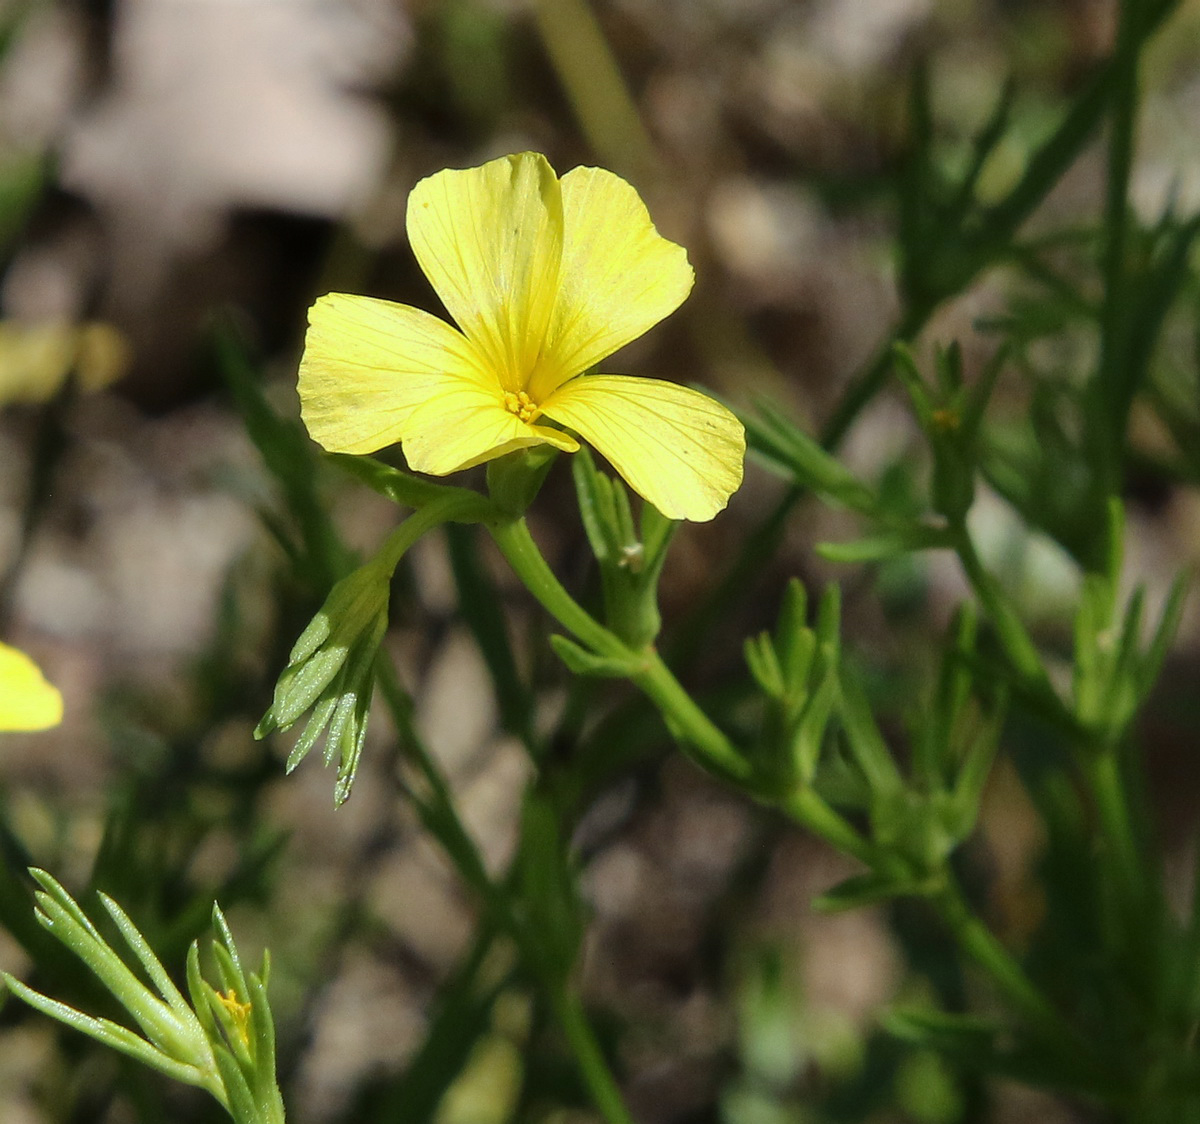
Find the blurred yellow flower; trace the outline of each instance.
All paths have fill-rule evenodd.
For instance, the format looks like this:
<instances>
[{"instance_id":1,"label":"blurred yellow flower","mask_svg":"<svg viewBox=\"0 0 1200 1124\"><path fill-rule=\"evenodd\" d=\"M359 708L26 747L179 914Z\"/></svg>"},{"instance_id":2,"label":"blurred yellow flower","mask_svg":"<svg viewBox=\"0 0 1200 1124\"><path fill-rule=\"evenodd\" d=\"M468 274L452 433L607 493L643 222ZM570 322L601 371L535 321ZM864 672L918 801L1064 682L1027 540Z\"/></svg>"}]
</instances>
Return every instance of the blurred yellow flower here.
<instances>
[{"instance_id":1,"label":"blurred yellow flower","mask_svg":"<svg viewBox=\"0 0 1200 1124\"><path fill-rule=\"evenodd\" d=\"M695 279L683 248L659 236L637 191L619 177L601 169L578 167L559 179L543 155L523 152L465 171L442 171L418 183L408 199L407 230L417 260L460 330L417 308L360 296L331 293L313 305L298 381L303 417L312 437L330 452L369 453L399 440L412 469L440 476L543 442L572 453L580 447L570 432L537 422L543 417L575 432L596 448L639 494L672 519L711 520L741 483L745 445L744 428L726 408L699 392L666 381L584 372L652 327L682 304Z\"/></svg>"},{"instance_id":2,"label":"blurred yellow flower","mask_svg":"<svg viewBox=\"0 0 1200 1124\"><path fill-rule=\"evenodd\" d=\"M118 330L105 323L72 324L60 321L27 324L10 320L0 321L0 404L45 402L53 397L73 372L82 391L97 391L117 380L126 370L129 359L127 342Z\"/></svg>"},{"instance_id":3,"label":"blurred yellow flower","mask_svg":"<svg viewBox=\"0 0 1200 1124\"><path fill-rule=\"evenodd\" d=\"M46 729L61 722L63 711L62 697L58 690L47 682L34 662L22 652L0 642L0 731L30 731Z\"/></svg>"}]
</instances>

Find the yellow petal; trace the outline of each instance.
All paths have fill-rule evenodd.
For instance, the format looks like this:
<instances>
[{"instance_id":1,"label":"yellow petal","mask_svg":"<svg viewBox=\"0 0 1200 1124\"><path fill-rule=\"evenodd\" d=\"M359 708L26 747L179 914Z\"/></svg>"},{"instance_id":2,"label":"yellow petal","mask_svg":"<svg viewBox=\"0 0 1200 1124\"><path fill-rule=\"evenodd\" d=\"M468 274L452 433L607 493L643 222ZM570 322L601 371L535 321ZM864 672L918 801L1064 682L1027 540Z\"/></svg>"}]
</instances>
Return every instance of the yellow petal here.
<instances>
[{"instance_id":1,"label":"yellow petal","mask_svg":"<svg viewBox=\"0 0 1200 1124\"><path fill-rule=\"evenodd\" d=\"M61 389L72 369L76 355L77 331L66 323L55 322L32 324L5 321L0 323L0 402L33 403L49 401Z\"/></svg>"},{"instance_id":2,"label":"yellow petal","mask_svg":"<svg viewBox=\"0 0 1200 1124\"><path fill-rule=\"evenodd\" d=\"M411 469L435 475L445 475L483 462L518 449L548 443L572 453L580 447L572 437L553 428L526 423L505 408L500 387L486 388L461 381L440 391L413 413L402 448Z\"/></svg>"},{"instance_id":3,"label":"yellow petal","mask_svg":"<svg viewBox=\"0 0 1200 1124\"><path fill-rule=\"evenodd\" d=\"M106 322L91 322L82 326L79 331L76 370L80 388L89 392L101 390L119 380L127 371L131 363L132 355L130 343L118 329Z\"/></svg>"},{"instance_id":4,"label":"yellow petal","mask_svg":"<svg viewBox=\"0 0 1200 1124\"><path fill-rule=\"evenodd\" d=\"M577 378L559 388L544 404L543 413L575 431L597 449L632 488L669 518L707 521L717 514L741 484L746 437L741 423L724 406L697 391L659 380L618 376L597 375Z\"/></svg>"},{"instance_id":5,"label":"yellow petal","mask_svg":"<svg viewBox=\"0 0 1200 1124\"><path fill-rule=\"evenodd\" d=\"M58 690L47 682L34 662L22 652L0 642L0 730L13 731L25 731L42 730L56 725L62 720L63 708L62 697Z\"/></svg>"},{"instance_id":6,"label":"yellow petal","mask_svg":"<svg viewBox=\"0 0 1200 1124\"><path fill-rule=\"evenodd\" d=\"M562 209L559 185L552 168L541 154L526 153L497 159L475 169L442 171L419 182L408 197L407 229L416 258L451 315L484 356L495 378L507 390L521 390L539 355L554 305L562 246Z\"/></svg>"},{"instance_id":7,"label":"yellow petal","mask_svg":"<svg viewBox=\"0 0 1200 1124\"><path fill-rule=\"evenodd\" d=\"M445 322L421 310L383 300L334 292L319 299L311 308L298 385L302 416L312 438L330 452L369 453L402 439L407 420L414 408L452 379L484 379L478 356L464 336Z\"/></svg>"},{"instance_id":8,"label":"yellow petal","mask_svg":"<svg viewBox=\"0 0 1200 1124\"><path fill-rule=\"evenodd\" d=\"M637 191L620 177L601 169L578 167L561 179L564 239L558 298L547 337L546 361L528 389L534 400L543 401L556 386L590 367L641 335L676 309L692 289L694 274L683 248L658 234Z\"/></svg>"}]
</instances>

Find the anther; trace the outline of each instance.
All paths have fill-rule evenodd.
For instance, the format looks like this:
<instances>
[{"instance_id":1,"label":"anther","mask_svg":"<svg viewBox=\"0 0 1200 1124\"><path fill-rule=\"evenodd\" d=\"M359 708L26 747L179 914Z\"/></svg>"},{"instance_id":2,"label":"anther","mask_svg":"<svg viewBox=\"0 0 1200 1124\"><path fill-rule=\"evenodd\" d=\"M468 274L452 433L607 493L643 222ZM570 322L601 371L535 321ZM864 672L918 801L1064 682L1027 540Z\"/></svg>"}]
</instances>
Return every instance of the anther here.
<instances>
[{"instance_id":1,"label":"anther","mask_svg":"<svg viewBox=\"0 0 1200 1124\"><path fill-rule=\"evenodd\" d=\"M504 393L504 404L506 409L524 422L532 422L540 411L537 406L525 391L509 391Z\"/></svg>"}]
</instances>

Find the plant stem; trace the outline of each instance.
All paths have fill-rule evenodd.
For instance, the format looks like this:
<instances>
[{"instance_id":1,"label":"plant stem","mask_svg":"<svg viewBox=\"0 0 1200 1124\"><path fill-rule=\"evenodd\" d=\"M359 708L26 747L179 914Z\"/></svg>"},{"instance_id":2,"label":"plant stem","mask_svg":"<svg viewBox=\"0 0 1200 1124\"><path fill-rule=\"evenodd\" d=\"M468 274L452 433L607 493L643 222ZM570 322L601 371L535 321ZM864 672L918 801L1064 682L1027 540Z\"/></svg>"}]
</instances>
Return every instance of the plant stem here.
<instances>
[{"instance_id":1,"label":"plant stem","mask_svg":"<svg viewBox=\"0 0 1200 1124\"><path fill-rule=\"evenodd\" d=\"M394 529L369 564L381 566L389 572L394 571L404 554L428 531L446 522L479 522L493 510L484 498L475 493L459 489L454 489L418 508Z\"/></svg>"},{"instance_id":2,"label":"plant stem","mask_svg":"<svg viewBox=\"0 0 1200 1124\"><path fill-rule=\"evenodd\" d=\"M1129 346L1130 327L1129 212L1128 192L1134 154L1139 97L1138 76L1142 42L1143 0L1122 0L1113 59L1113 88L1104 219L1105 242L1103 264L1105 289L1101 321L1101 357L1091 397L1094 451L1099 463L1101 492L1114 495L1119 488L1128 413L1140 372L1130 363Z\"/></svg>"},{"instance_id":3,"label":"plant stem","mask_svg":"<svg viewBox=\"0 0 1200 1124\"><path fill-rule=\"evenodd\" d=\"M636 656L612 633L598 622L577 603L556 578L533 539L523 516L489 521L486 525L513 570L533 595L554 618L597 654L610 658L635 660Z\"/></svg>"},{"instance_id":4,"label":"plant stem","mask_svg":"<svg viewBox=\"0 0 1200 1124\"><path fill-rule=\"evenodd\" d=\"M551 998L557 1018L566 1035L594 1102L608 1124L633 1124L633 1119L628 1110L615 1080L588 1021L577 993L567 985L552 989Z\"/></svg>"},{"instance_id":5,"label":"plant stem","mask_svg":"<svg viewBox=\"0 0 1200 1124\"><path fill-rule=\"evenodd\" d=\"M791 818L835 848L858 859L868 866L874 866L877 858L870 843L857 832L853 826L809 788L804 787L780 801L779 807Z\"/></svg>"},{"instance_id":6,"label":"plant stem","mask_svg":"<svg viewBox=\"0 0 1200 1124\"><path fill-rule=\"evenodd\" d=\"M1147 889L1153 883L1148 874L1134 828L1120 767L1118 746L1107 746L1098 752L1086 750L1083 756L1084 767L1092 792L1101 831L1121 897L1129 907L1136 929L1142 928L1148 919L1146 913L1149 896Z\"/></svg>"},{"instance_id":7,"label":"plant stem","mask_svg":"<svg viewBox=\"0 0 1200 1124\"><path fill-rule=\"evenodd\" d=\"M442 846L463 879L475 893L495 920L517 942L530 969L537 973L540 959L504 887L491 878L475 843L460 818L449 785L411 724L411 707L388 662L381 660L380 686L400 736L431 791L430 799L418 800L423 822ZM609 1124L633 1124L578 998L550 973L543 973L542 981L548 991L555 1014L572 1049L582 1077L597 1108Z\"/></svg>"},{"instance_id":8,"label":"plant stem","mask_svg":"<svg viewBox=\"0 0 1200 1124\"><path fill-rule=\"evenodd\" d=\"M534 13L543 42L587 140L606 165L640 180L657 176L661 170L655 149L619 68L618 63L587 0L535 0Z\"/></svg>"},{"instance_id":9,"label":"plant stem","mask_svg":"<svg viewBox=\"0 0 1200 1124\"><path fill-rule=\"evenodd\" d=\"M698 750L706 765L724 778L735 781L745 781L750 777L751 768L729 739L700 708L653 649L646 649L642 668L629 677L659 708L673 735L684 744Z\"/></svg>"},{"instance_id":10,"label":"plant stem","mask_svg":"<svg viewBox=\"0 0 1200 1124\"><path fill-rule=\"evenodd\" d=\"M931 898L932 903L960 946L987 972L1004 996L1043 1037L1061 1046L1065 1052L1078 1052L1082 1047L1079 1035L1053 1007L1012 956L971 909L951 875L947 873L944 887Z\"/></svg>"},{"instance_id":11,"label":"plant stem","mask_svg":"<svg viewBox=\"0 0 1200 1124\"><path fill-rule=\"evenodd\" d=\"M1030 684L1044 685L1045 673L1037 650L1020 620L1012 610L995 579L984 566L975 549L973 541L964 522L960 522L951 528L955 549L968 581L992 623L1008 657L1016 671Z\"/></svg>"},{"instance_id":12,"label":"plant stem","mask_svg":"<svg viewBox=\"0 0 1200 1124\"><path fill-rule=\"evenodd\" d=\"M653 648L634 651L587 613L557 580L531 536L524 518L511 518L486 524L518 577L555 619L599 655L626 662L628 678L656 704L673 735L687 748L696 751L705 766L725 778L745 781L751 768L732 743L691 698Z\"/></svg>"}]
</instances>

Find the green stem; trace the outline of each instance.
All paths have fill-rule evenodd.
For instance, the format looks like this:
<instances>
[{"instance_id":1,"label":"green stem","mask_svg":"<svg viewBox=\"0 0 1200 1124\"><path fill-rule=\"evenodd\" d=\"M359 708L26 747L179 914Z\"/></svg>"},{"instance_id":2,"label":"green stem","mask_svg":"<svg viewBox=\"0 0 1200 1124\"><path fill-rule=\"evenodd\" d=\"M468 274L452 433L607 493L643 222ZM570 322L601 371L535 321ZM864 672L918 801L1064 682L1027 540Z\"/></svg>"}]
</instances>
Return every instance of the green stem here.
<instances>
[{"instance_id":1,"label":"green stem","mask_svg":"<svg viewBox=\"0 0 1200 1124\"><path fill-rule=\"evenodd\" d=\"M391 533L370 563L386 567L389 573L394 570L406 552L426 533L435 527L447 522L479 522L493 513L493 508L481 495L465 490L455 489L417 509L410 515Z\"/></svg>"},{"instance_id":2,"label":"green stem","mask_svg":"<svg viewBox=\"0 0 1200 1124\"><path fill-rule=\"evenodd\" d=\"M706 766L728 779L743 780L749 777L750 767L723 732L706 716L652 648L635 652L584 610L559 583L534 542L523 517L488 522L488 528L517 576L555 619L599 655L626 663L628 677L657 705L673 735L686 747L696 750Z\"/></svg>"},{"instance_id":3,"label":"green stem","mask_svg":"<svg viewBox=\"0 0 1200 1124\"><path fill-rule=\"evenodd\" d=\"M637 658L617 637L598 622L577 603L556 578L533 539L523 516L487 522L488 529L513 570L533 595L553 617L598 655L616 659L628 658L631 662Z\"/></svg>"},{"instance_id":4,"label":"green stem","mask_svg":"<svg viewBox=\"0 0 1200 1124\"><path fill-rule=\"evenodd\" d=\"M655 177L660 171L656 151L597 19L586 0L536 0L534 11L542 41L588 141L605 165L638 178Z\"/></svg>"},{"instance_id":5,"label":"green stem","mask_svg":"<svg viewBox=\"0 0 1200 1124\"><path fill-rule=\"evenodd\" d=\"M633 1124L633 1119L629 1112L616 1082L588 1021L577 993L565 985L553 990L551 997L556 1016L567 1038L595 1104L608 1124Z\"/></svg>"},{"instance_id":6,"label":"green stem","mask_svg":"<svg viewBox=\"0 0 1200 1124\"><path fill-rule=\"evenodd\" d=\"M1042 993L1032 982L1018 963L970 908L956 882L948 873L943 888L931 898L932 903L958 943L990 977L1004 996L1039 1034L1062 1047L1065 1053L1081 1050L1082 1043L1074 1028L1056 1011Z\"/></svg>"},{"instance_id":7,"label":"green stem","mask_svg":"<svg viewBox=\"0 0 1200 1124\"><path fill-rule=\"evenodd\" d=\"M798 790L781 801L779 806L787 815L841 852L851 855L870 867L876 866L877 857L871 844L859 834L849 822L832 808L813 791L807 787Z\"/></svg>"},{"instance_id":8,"label":"green stem","mask_svg":"<svg viewBox=\"0 0 1200 1124\"><path fill-rule=\"evenodd\" d=\"M430 790L429 798L418 799L423 821L451 859L462 878L478 896L494 919L518 943L530 968L537 973L540 959L536 943L531 940L505 889L490 877L477 847L458 814L450 787L413 727L410 702L399 685L389 662L381 660L379 683L401 738ZM610 1124L633 1124L614 1078L597 1043L578 998L548 972L542 978L557 1017L571 1047L583 1079L598 1109Z\"/></svg>"},{"instance_id":9,"label":"green stem","mask_svg":"<svg viewBox=\"0 0 1200 1124\"><path fill-rule=\"evenodd\" d=\"M1103 491L1113 495L1118 489L1126 422L1137 372L1128 370L1129 293L1131 281L1128 264L1129 224L1128 192L1134 154L1137 112L1139 100L1138 73L1142 42L1143 0L1122 0L1114 55L1113 100L1108 149L1108 169L1104 223L1106 238L1104 262L1105 293L1101 324L1102 346L1099 374L1092 398L1095 446L1100 462Z\"/></svg>"},{"instance_id":10,"label":"green stem","mask_svg":"<svg viewBox=\"0 0 1200 1124\"><path fill-rule=\"evenodd\" d=\"M730 781L745 781L750 777L751 768L729 739L698 706L667 667L655 650L647 649L641 668L629 677L657 706L675 737L684 744L698 750L707 766Z\"/></svg>"},{"instance_id":11,"label":"green stem","mask_svg":"<svg viewBox=\"0 0 1200 1124\"><path fill-rule=\"evenodd\" d=\"M1083 756L1085 770L1096 806L1100 828L1122 898L1143 925L1147 919L1143 912L1148 896L1147 892L1148 878L1126 797L1126 789L1121 773L1118 747L1107 746L1098 753L1086 751Z\"/></svg>"},{"instance_id":12,"label":"green stem","mask_svg":"<svg viewBox=\"0 0 1200 1124\"><path fill-rule=\"evenodd\" d=\"M1016 670L1029 685L1040 688L1046 683L1045 672L1038 652L1020 620L1012 610L995 579L984 566L977 553L965 523L960 522L951 528L954 546L967 579L992 623L1008 657Z\"/></svg>"}]
</instances>

